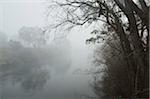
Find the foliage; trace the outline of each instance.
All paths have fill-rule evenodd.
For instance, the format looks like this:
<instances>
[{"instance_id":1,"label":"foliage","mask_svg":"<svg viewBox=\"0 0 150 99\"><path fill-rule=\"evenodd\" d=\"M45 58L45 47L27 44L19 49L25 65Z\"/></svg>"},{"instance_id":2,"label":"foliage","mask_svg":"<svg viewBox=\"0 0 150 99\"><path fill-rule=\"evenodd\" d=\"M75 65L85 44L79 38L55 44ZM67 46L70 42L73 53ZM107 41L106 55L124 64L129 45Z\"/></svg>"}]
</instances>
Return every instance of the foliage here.
<instances>
[{"instance_id":1,"label":"foliage","mask_svg":"<svg viewBox=\"0 0 150 99\"><path fill-rule=\"evenodd\" d=\"M24 35L20 35L24 38L17 40L13 40L1 39L0 44L0 82L3 81L3 82L12 81L13 84L19 83L26 92L34 92L44 87L51 75L63 75L66 73L70 66L69 62L70 57L69 56L70 54L68 50L65 46L67 42L66 43L62 42L57 42L57 45L50 43L48 44L45 40L45 44L41 43L40 39L44 39L44 34L42 36L41 34L37 35L35 35L42 32L39 28L31 28L27 28L27 31L24 27L24 29L21 33L23 32ZM37 45L36 46L32 45L33 43ZM0 38L4 38L3 36ZM33 31L33 33L30 32ZM62 40L65 41L67 40ZM61 46L58 45L60 44Z\"/></svg>"},{"instance_id":2,"label":"foliage","mask_svg":"<svg viewBox=\"0 0 150 99\"><path fill-rule=\"evenodd\" d=\"M45 31L38 27L22 27L19 31L19 36L23 42L28 44L29 45L36 47L40 46L41 45L45 45L46 43L47 38L45 36Z\"/></svg>"},{"instance_id":3,"label":"foliage","mask_svg":"<svg viewBox=\"0 0 150 99\"><path fill-rule=\"evenodd\" d=\"M126 62L124 60L123 52L120 46L118 38L116 37L118 39L114 39L113 37L110 37L103 45L96 48L96 50L94 54L95 55L94 60L94 64L97 63L101 65L103 64L105 69L100 74L99 72L95 74L95 79L93 85L92 85L96 94L101 98L103 99L103 98L105 99L105 97L108 98L119 97L117 98L126 97L130 94L130 74L128 72L128 68ZM102 75L102 77L101 78L98 76ZM103 63L102 61L103 58ZM98 71L97 69L96 71ZM99 86L100 85L102 86Z\"/></svg>"},{"instance_id":4,"label":"foliage","mask_svg":"<svg viewBox=\"0 0 150 99\"><path fill-rule=\"evenodd\" d=\"M149 4L148 0L138 0L138 2L137 2L133 0L67 0L63 3L57 2L58 5L64 9L65 9L66 15L66 17L62 20L64 21L58 25L66 24L70 24L73 28L73 26L80 26L88 24L93 24L98 25L95 23L100 23L100 21L103 25L101 31L99 26L96 27L99 28L95 30L91 33L95 33L95 37L93 37L87 40L87 42L93 42L98 43L96 42L100 39L104 37L101 35L105 35L104 40L107 39L114 34L117 35L119 44L119 49L120 47L122 52L121 59L125 64L123 66L119 64L119 62L120 56L114 57L112 58L115 58L116 62L110 62L109 64L105 63L108 67L113 67L114 63L118 63L116 68L110 68L112 69L107 72L110 72L115 69L118 70L117 67L119 68L118 74L114 75L111 75L114 77L118 75L121 75L122 69L119 69L123 67L123 69L127 68L126 75L129 74L130 77L129 80L130 91L129 88L127 93L124 88L123 90L122 88L122 97L125 98L133 97L140 98L147 98L149 90L148 91L149 81L148 57L149 47ZM106 93L113 96L118 94L119 96L121 92L117 91L117 89L115 86L113 89L109 89L110 93L108 92ZM125 79L119 79L122 83ZM114 81L109 78L109 82ZM113 90L118 93L113 94ZM113 44L115 42L108 42ZM113 54L116 56L117 52ZM108 59L107 59L107 61L113 61Z\"/></svg>"},{"instance_id":5,"label":"foliage","mask_svg":"<svg viewBox=\"0 0 150 99\"><path fill-rule=\"evenodd\" d=\"M14 83L18 83L19 82L25 90L30 91L36 90L40 88L42 88L49 78L48 69L47 69L43 66L44 64L39 61L40 57L35 54L40 53L33 48L26 48L22 46L20 42L14 41L10 41L5 43L5 46L1 46L0 49L0 54L1 52L0 59L0 81L6 81L12 79L10 80Z\"/></svg>"}]
</instances>

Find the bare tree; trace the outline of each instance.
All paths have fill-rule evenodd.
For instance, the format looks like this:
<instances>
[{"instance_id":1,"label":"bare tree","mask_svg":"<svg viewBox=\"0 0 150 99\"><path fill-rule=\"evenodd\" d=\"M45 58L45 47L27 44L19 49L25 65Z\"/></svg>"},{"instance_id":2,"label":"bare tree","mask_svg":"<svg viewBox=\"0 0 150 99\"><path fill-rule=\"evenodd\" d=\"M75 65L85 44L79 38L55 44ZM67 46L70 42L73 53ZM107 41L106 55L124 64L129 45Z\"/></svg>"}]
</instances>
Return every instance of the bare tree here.
<instances>
[{"instance_id":1,"label":"bare tree","mask_svg":"<svg viewBox=\"0 0 150 99\"><path fill-rule=\"evenodd\" d=\"M140 97L144 98L148 97L149 75L149 66L148 62L149 44L149 4L148 0L138 0L138 3L133 0L81 0L66 0L66 1L62 3L58 2L56 3L60 6L65 9L66 15L65 19L63 19L63 22L56 26L58 26L66 24L70 24L70 27L79 26L81 26L87 24L99 23L102 22L104 27L105 31L104 30L96 32L97 37L95 38L90 39L87 41L97 41L97 39L100 39L102 34L109 35L113 33L115 33L119 38L120 46L123 52L123 59L126 63L125 67L126 66L130 75L130 93L127 97L134 96L140 98Z\"/></svg>"}]
</instances>

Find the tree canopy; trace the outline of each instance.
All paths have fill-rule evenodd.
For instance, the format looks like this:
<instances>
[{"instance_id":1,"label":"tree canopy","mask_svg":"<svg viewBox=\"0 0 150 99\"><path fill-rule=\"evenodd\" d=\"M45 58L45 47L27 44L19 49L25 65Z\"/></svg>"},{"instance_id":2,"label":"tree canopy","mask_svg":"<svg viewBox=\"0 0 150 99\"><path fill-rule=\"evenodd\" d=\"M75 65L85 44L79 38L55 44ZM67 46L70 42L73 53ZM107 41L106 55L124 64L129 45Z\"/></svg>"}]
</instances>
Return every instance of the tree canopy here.
<instances>
[{"instance_id":1,"label":"tree canopy","mask_svg":"<svg viewBox=\"0 0 150 99\"><path fill-rule=\"evenodd\" d=\"M13 84L19 83L23 89L27 92L33 92L38 90L44 87L44 86L52 75L64 75L68 70L70 66L70 64L69 66L70 60L69 54L70 56L69 50L65 48L67 41L64 39L66 42L56 43L58 44L47 43L47 41L44 37L44 35L41 29L40 28L32 27L27 27L25 28L21 28L19 32L21 37L18 41L18 39L11 38L8 40L6 35L6 37L1 33L0 48L0 82L3 82L12 81Z\"/></svg>"},{"instance_id":2,"label":"tree canopy","mask_svg":"<svg viewBox=\"0 0 150 99\"><path fill-rule=\"evenodd\" d=\"M63 8L66 14L64 15L66 15L64 19L62 17L62 22L56 26L67 24L69 24L71 28L75 26L82 26L88 24L93 24L97 25L97 29L94 29L91 33L95 35L97 35L96 36L86 40L89 42L94 42L99 43L99 40L104 39L104 40L108 38L110 36L117 35L118 39L122 52L122 58L126 65L124 65L127 69L129 71L125 72L130 76L129 81L130 86L130 90L129 94L125 93L122 94L124 94L123 98L135 97L140 98L144 98L148 97L149 90L149 63L148 59L149 47L149 7L150 5L148 0L67 0L64 2L57 2L58 5ZM104 24L99 26L99 25L96 23L101 23Z\"/></svg>"}]
</instances>

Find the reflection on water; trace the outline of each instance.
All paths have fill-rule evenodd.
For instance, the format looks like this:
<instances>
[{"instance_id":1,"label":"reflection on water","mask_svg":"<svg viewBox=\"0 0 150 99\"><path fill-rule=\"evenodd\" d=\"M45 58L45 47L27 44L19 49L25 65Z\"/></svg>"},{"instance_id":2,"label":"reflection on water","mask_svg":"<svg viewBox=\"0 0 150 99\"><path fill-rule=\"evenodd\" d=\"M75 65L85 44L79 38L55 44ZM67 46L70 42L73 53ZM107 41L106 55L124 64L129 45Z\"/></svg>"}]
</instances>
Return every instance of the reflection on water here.
<instances>
[{"instance_id":1,"label":"reflection on water","mask_svg":"<svg viewBox=\"0 0 150 99\"><path fill-rule=\"evenodd\" d=\"M57 77L57 75L64 75L68 70L70 66L69 63L69 54L67 50L65 48L65 43L61 44L64 45L63 47L58 45L52 44L43 44L40 46L38 41L38 46L32 46L31 44L25 45L25 41L10 40L6 40L8 39L2 35L0 35L2 39L0 41L0 87L1 95L0 99L10 99L11 96L11 99L17 99L17 97L23 99L24 97L28 97L27 99L29 99L29 96L32 97L36 97L33 95L41 91L46 85L50 79L52 75ZM58 46L60 47L58 49L57 45ZM36 38L34 39L38 39L40 38Z\"/></svg>"},{"instance_id":2,"label":"reflection on water","mask_svg":"<svg viewBox=\"0 0 150 99\"><path fill-rule=\"evenodd\" d=\"M79 79L76 77L76 79L72 81L69 81L70 76L66 77L66 76L63 77L56 77L51 79L53 80L49 80L45 86L41 89L38 90L34 93L30 92L29 94L29 92L25 92L22 88L19 83L14 85L13 85L9 82L5 83L5 86L0 86L2 87L0 88L4 87L3 88L2 92L1 97L0 99L86 99L84 98L80 98L82 97L82 93L84 94L88 90L84 88L86 87L85 84L84 86L85 82L83 82ZM81 81L80 83L74 82L75 80L79 80ZM74 77L76 76L72 76L70 77ZM64 80L66 81L61 81ZM79 84L78 86L76 85Z\"/></svg>"},{"instance_id":3,"label":"reflection on water","mask_svg":"<svg viewBox=\"0 0 150 99\"><path fill-rule=\"evenodd\" d=\"M67 41L64 39L57 41L57 44L53 43L47 44L40 46L25 45L21 40L8 40L2 36L0 36L4 38L0 40L0 99L84 99L83 95L89 93L89 87L91 86L86 85L88 77L84 75L74 74L70 71L71 67L70 60L70 55Z\"/></svg>"}]
</instances>

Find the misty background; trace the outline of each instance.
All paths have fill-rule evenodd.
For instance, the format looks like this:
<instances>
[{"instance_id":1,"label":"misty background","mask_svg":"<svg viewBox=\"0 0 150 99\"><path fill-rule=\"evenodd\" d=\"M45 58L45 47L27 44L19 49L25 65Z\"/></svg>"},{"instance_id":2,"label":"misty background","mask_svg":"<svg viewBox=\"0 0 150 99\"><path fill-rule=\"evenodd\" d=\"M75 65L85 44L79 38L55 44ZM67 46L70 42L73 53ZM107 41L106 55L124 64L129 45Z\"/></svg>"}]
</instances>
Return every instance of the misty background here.
<instances>
[{"instance_id":1,"label":"misty background","mask_svg":"<svg viewBox=\"0 0 150 99\"><path fill-rule=\"evenodd\" d=\"M50 5L50 1L38 0L0 0L0 79L0 99L86 99L85 95L94 96L91 86L90 87L91 76L86 74L90 67L90 63L91 61L90 57L92 53L93 48L85 43L86 39L90 36L87 32L91 29L90 28L85 30L84 29L76 28L70 31L50 30L45 30L49 27L49 23L55 21L55 15L47 18L48 10L48 6ZM83 28L87 28L86 26Z\"/></svg>"}]
</instances>

